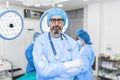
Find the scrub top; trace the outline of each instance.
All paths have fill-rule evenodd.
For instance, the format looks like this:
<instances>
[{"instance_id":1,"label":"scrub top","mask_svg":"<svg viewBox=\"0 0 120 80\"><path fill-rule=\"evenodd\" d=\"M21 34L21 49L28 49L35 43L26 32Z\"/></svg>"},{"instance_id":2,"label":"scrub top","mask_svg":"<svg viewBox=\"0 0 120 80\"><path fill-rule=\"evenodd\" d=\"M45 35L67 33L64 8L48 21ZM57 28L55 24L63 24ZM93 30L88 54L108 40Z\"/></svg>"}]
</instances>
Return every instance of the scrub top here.
<instances>
[{"instance_id":1,"label":"scrub top","mask_svg":"<svg viewBox=\"0 0 120 80\"><path fill-rule=\"evenodd\" d=\"M77 80L94 80L93 75L92 65L93 65L95 57L95 54L94 53L91 45L86 45L82 47L79 53L80 55L81 60L82 59L83 64L80 70L79 76L78 74L77 76Z\"/></svg>"},{"instance_id":2,"label":"scrub top","mask_svg":"<svg viewBox=\"0 0 120 80\"><path fill-rule=\"evenodd\" d=\"M33 55L32 55L34 43L33 43L29 45L25 52L25 55L27 59L28 63L27 64L26 73L28 73L32 71L36 71L35 70L33 59Z\"/></svg>"},{"instance_id":3,"label":"scrub top","mask_svg":"<svg viewBox=\"0 0 120 80\"><path fill-rule=\"evenodd\" d=\"M49 33L43 33L43 34L39 36L36 40L34 44L33 54L33 58L36 70L36 80L73 80L74 76L78 74L80 68L74 68L66 69L63 63L69 61L76 60L74 59L79 59L80 57L79 53L78 48L77 42L73 39L65 34L64 33L61 37L57 38L53 38L52 36L50 41L49 37ZM56 49L56 56L54 55L52 47L50 42L51 40L54 46L55 51Z\"/></svg>"}]
</instances>

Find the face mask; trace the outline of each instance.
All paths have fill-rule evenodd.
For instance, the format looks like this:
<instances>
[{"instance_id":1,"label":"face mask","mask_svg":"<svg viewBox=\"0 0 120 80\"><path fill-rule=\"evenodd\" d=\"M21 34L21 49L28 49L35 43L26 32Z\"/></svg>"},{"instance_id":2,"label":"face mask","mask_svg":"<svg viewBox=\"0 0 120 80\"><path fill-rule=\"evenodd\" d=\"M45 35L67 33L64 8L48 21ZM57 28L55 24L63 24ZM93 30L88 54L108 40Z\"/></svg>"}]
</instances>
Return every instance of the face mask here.
<instances>
[{"instance_id":1,"label":"face mask","mask_svg":"<svg viewBox=\"0 0 120 80\"><path fill-rule=\"evenodd\" d=\"M79 41L81 40L77 40L78 45L82 46L81 42Z\"/></svg>"},{"instance_id":2,"label":"face mask","mask_svg":"<svg viewBox=\"0 0 120 80\"><path fill-rule=\"evenodd\" d=\"M81 42L79 41L81 40L77 40L77 42L79 50L79 52L82 46Z\"/></svg>"}]
</instances>

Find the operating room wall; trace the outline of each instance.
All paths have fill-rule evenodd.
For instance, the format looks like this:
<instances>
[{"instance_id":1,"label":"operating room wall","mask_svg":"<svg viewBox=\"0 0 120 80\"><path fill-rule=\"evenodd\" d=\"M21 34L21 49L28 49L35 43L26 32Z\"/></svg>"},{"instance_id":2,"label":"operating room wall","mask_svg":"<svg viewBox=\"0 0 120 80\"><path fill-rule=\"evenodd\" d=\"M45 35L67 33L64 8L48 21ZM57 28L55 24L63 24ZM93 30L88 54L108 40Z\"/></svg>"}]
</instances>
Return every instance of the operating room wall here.
<instances>
[{"instance_id":1,"label":"operating room wall","mask_svg":"<svg viewBox=\"0 0 120 80\"><path fill-rule=\"evenodd\" d=\"M33 42L32 39L33 33L37 31L40 32L39 25L39 19L30 19L24 18L24 14L23 12L25 8L26 7L17 6L13 5L13 6L11 5L10 4L8 9L12 9L15 10L20 13L23 18L24 22L24 27L22 33L16 38L12 40L2 40L4 39L0 38L0 56L2 56L2 57L7 59L11 61L12 61L13 65L14 68L18 68L18 67L23 69L22 72L25 72L26 66L25 50L30 43ZM0 3L0 13L1 13L6 10L7 10L5 4L6 3ZM27 30L29 29L34 29L32 30Z\"/></svg>"},{"instance_id":2,"label":"operating room wall","mask_svg":"<svg viewBox=\"0 0 120 80\"><path fill-rule=\"evenodd\" d=\"M92 5L88 5L86 9L85 7L86 13L85 13L87 20L86 18L86 23L84 25L86 26L84 26L87 31L90 35L91 39L93 45L92 46L94 50L96 58L96 69L94 71L94 75L97 75L97 69L98 71L97 66L98 59L99 47L99 14L100 16L99 6L96 4Z\"/></svg>"},{"instance_id":3,"label":"operating room wall","mask_svg":"<svg viewBox=\"0 0 120 80\"><path fill-rule=\"evenodd\" d=\"M119 43L120 39L120 36L119 38L120 34L120 4L119 6L120 2L120 1L114 1L114 2L103 4L104 7L103 10L104 13L103 18L104 16L103 20L104 26L103 24L104 29L103 34L104 32L103 37L103 52L106 52L106 48L109 47L111 47L112 53L111 55L117 53L119 53L120 55L120 41Z\"/></svg>"},{"instance_id":4,"label":"operating room wall","mask_svg":"<svg viewBox=\"0 0 120 80\"><path fill-rule=\"evenodd\" d=\"M119 48L120 42L119 43L120 39L120 21L119 23L120 19L120 1L118 0L115 1L113 1L101 3L96 3L88 5L85 9L86 9L86 24L84 24L88 27L85 27L86 29L90 34L92 39L94 51L95 51L97 59L96 62L96 66L97 70L96 71L96 75L98 72L98 56L104 53L105 54L107 54L107 52L106 48L109 46L111 47L112 51L112 53L108 55L116 54L114 53L119 53L120 55L120 46Z\"/></svg>"},{"instance_id":5,"label":"operating room wall","mask_svg":"<svg viewBox=\"0 0 120 80\"><path fill-rule=\"evenodd\" d=\"M78 29L83 28L83 20L84 16L83 18L84 11L83 8L79 8L81 9L78 9L66 11L70 19L70 26L67 32L67 34L71 36L72 38L76 39L77 31Z\"/></svg>"}]
</instances>

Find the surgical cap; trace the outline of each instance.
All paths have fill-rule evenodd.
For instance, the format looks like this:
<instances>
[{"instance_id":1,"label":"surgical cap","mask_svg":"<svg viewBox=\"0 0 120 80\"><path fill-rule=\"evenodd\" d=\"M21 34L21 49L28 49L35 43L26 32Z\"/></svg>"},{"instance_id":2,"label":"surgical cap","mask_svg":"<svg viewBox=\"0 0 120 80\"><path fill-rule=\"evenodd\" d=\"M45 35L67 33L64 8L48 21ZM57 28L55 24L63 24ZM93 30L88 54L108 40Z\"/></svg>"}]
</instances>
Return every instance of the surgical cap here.
<instances>
[{"instance_id":1,"label":"surgical cap","mask_svg":"<svg viewBox=\"0 0 120 80\"><path fill-rule=\"evenodd\" d=\"M49 27L49 22L52 17L55 16L61 16L62 18L63 20L64 18L64 24L65 26L67 16L66 12L61 9L57 8L54 8L50 10L49 11L47 15L47 24Z\"/></svg>"},{"instance_id":2,"label":"surgical cap","mask_svg":"<svg viewBox=\"0 0 120 80\"><path fill-rule=\"evenodd\" d=\"M33 36L33 41L37 40L35 39L41 34L39 32L35 32Z\"/></svg>"},{"instance_id":3,"label":"surgical cap","mask_svg":"<svg viewBox=\"0 0 120 80\"><path fill-rule=\"evenodd\" d=\"M83 29L79 29L77 32L78 37L83 40L86 44L92 44L90 38L89 34L85 31Z\"/></svg>"}]
</instances>

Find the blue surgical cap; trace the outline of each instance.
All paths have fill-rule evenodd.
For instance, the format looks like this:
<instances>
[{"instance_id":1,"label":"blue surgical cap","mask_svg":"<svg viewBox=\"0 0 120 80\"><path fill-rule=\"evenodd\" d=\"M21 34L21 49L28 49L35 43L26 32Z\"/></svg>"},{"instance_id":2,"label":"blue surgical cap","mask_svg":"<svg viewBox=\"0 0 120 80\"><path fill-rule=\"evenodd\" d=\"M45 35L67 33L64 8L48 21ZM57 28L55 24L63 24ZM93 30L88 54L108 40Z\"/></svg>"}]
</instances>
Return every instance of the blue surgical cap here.
<instances>
[{"instance_id":1,"label":"blue surgical cap","mask_svg":"<svg viewBox=\"0 0 120 80\"><path fill-rule=\"evenodd\" d=\"M39 32L35 32L33 36L33 41L37 40L35 39L41 34Z\"/></svg>"},{"instance_id":2,"label":"blue surgical cap","mask_svg":"<svg viewBox=\"0 0 120 80\"><path fill-rule=\"evenodd\" d=\"M88 33L82 29L79 29L77 32L78 37L83 40L86 44L92 44L91 41L90 37Z\"/></svg>"},{"instance_id":3,"label":"blue surgical cap","mask_svg":"<svg viewBox=\"0 0 120 80\"><path fill-rule=\"evenodd\" d=\"M64 24L65 26L67 16L66 12L61 9L57 8L52 8L54 9L50 9L47 15L47 24L49 27L49 22L52 17L55 16L61 16L62 18L63 20L64 18Z\"/></svg>"}]
</instances>

